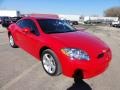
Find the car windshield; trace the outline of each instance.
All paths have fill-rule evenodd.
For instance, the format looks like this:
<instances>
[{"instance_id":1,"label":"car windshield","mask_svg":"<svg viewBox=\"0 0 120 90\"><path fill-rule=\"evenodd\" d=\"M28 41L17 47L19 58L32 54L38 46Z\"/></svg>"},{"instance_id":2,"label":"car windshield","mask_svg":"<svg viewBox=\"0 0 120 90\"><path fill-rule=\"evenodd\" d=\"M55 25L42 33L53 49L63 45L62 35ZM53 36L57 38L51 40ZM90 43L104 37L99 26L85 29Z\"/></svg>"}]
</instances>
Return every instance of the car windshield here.
<instances>
[{"instance_id":1,"label":"car windshield","mask_svg":"<svg viewBox=\"0 0 120 90\"><path fill-rule=\"evenodd\" d=\"M76 31L76 29L62 20L56 19L37 19L38 22L43 31L44 32L48 34L53 33L61 33L72 32Z\"/></svg>"}]
</instances>

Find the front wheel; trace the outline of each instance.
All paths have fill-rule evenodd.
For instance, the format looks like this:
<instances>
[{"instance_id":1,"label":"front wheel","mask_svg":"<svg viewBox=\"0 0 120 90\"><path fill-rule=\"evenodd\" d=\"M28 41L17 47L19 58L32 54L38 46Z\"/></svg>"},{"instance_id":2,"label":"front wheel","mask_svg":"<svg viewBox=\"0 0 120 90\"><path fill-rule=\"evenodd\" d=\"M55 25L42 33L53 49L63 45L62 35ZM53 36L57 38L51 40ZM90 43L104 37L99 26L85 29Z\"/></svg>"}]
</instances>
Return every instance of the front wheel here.
<instances>
[{"instance_id":1,"label":"front wheel","mask_svg":"<svg viewBox=\"0 0 120 90\"><path fill-rule=\"evenodd\" d=\"M15 43L12 35L10 33L9 38L9 43L11 47L16 48L18 47Z\"/></svg>"},{"instance_id":2,"label":"front wheel","mask_svg":"<svg viewBox=\"0 0 120 90\"><path fill-rule=\"evenodd\" d=\"M56 55L52 50L48 49L46 50L44 50L41 56L42 61L42 65L44 69L49 75L54 76L61 74L61 69L59 61Z\"/></svg>"}]
</instances>

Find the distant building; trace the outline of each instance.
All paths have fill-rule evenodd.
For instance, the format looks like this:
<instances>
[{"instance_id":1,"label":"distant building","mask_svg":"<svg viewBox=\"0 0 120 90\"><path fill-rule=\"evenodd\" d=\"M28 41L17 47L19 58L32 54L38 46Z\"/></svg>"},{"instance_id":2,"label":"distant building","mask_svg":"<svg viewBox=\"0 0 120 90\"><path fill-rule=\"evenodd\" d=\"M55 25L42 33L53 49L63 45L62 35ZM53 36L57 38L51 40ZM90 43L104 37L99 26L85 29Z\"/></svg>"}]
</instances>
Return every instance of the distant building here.
<instances>
[{"instance_id":1,"label":"distant building","mask_svg":"<svg viewBox=\"0 0 120 90\"><path fill-rule=\"evenodd\" d=\"M6 16L11 17L15 17L20 16L20 11L14 10L0 10L0 17Z\"/></svg>"},{"instance_id":2,"label":"distant building","mask_svg":"<svg viewBox=\"0 0 120 90\"><path fill-rule=\"evenodd\" d=\"M114 21L118 21L120 19L117 17L101 17L97 16L99 17L89 16L85 16L84 18L84 22L89 23L110 23Z\"/></svg>"},{"instance_id":3,"label":"distant building","mask_svg":"<svg viewBox=\"0 0 120 90\"><path fill-rule=\"evenodd\" d=\"M62 14L58 14L58 15L60 19L64 19L72 21L76 21L79 22L80 21L80 17L82 16L78 15L68 15Z\"/></svg>"}]
</instances>

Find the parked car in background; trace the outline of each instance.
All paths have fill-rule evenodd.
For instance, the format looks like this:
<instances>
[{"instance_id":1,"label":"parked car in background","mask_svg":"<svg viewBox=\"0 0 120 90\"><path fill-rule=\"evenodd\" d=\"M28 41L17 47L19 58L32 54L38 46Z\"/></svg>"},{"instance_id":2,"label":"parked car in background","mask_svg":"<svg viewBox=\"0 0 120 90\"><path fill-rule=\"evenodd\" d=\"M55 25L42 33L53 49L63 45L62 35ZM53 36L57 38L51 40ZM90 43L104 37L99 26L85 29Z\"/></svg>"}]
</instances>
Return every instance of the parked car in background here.
<instances>
[{"instance_id":1,"label":"parked car in background","mask_svg":"<svg viewBox=\"0 0 120 90\"><path fill-rule=\"evenodd\" d=\"M70 25L56 18L44 17L45 18L35 17L26 17L21 19L17 22L13 24L11 24L8 28L8 34L10 46L14 48L19 47L23 49L38 59L42 61L42 65L44 69L49 75L54 76L58 75L62 73L67 76L72 77L76 76L82 78L80 79L86 78L90 78L100 74L100 73L104 72L109 65L109 64L111 60L111 51L108 45L106 44L101 40L95 36L83 31L77 30Z\"/></svg>"},{"instance_id":2,"label":"parked car in background","mask_svg":"<svg viewBox=\"0 0 120 90\"><path fill-rule=\"evenodd\" d=\"M119 27L120 29L120 21L115 21L111 23L110 26L117 27Z\"/></svg>"},{"instance_id":3,"label":"parked car in background","mask_svg":"<svg viewBox=\"0 0 120 90\"><path fill-rule=\"evenodd\" d=\"M18 20L22 18L23 17L1 17L1 22L2 26L7 28L10 24L17 22Z\"/></svg>"},{"instance_id":4,"label":"parked car in background","mask_svg":"<svg viewBox=\"0 0 120 90\"><path fill-rule=\"evenodd\" d=\"M72 25L78 25L79 24L78 21L71 21Z\"/></svg>"},{"instance_id":5,"label":"parked car in background","mask_svg":"<svg viewBox=\"0 0 120 90\"><path fill-rule=\"evenodd\" d=\"M11 17L2 17L2 23L1 23L3 27L8 27L11 23L12 25Z\"/></svg>"},{"instance_id":6,"label":"parked car in background","mask_svg":"<svg viewBox=\"0 0 120 90\"><path fill-rule=\"evenodd\" d=\"M12 24L13 23L14 23L21 19L23 17L11 17Z\"/></svg>"},{"instance_id":7,"label":"parked car in background","mask_svg":"<svg viewBox=\"0 0 120 90\"><path fill-rule=\"evenodd\" d=\"M2 17L0 17L0 25L2 22Z\"/></svg>"},{"instance_id":8,"label":"parked car in background","mask_svg":"<svg viewBox=\"0 0 120 90\"><path fill-rule=\"evenodd\" d=\"M3 20L9 17L4 16L1 16L0 19L0 24L2 24Z\"/></svg>"}]
</instances>

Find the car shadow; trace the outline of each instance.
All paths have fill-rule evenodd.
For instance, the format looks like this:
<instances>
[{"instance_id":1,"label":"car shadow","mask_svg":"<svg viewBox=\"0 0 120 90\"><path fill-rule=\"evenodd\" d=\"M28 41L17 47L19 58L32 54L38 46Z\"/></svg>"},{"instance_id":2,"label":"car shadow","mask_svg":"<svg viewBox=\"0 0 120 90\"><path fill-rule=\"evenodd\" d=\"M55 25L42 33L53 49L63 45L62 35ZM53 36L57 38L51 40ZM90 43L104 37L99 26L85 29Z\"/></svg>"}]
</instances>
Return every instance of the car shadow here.
<instances>
[{"instance_id":1,"label":"car shadow","mask_svg":"<svg viewBox=\"0 0 120 90\"><path fill-rule=\"evenodd\" d=\"M81 71L78 71L74 73L76 74L72 77L74 77L74 83L72 84L73 85L66 89L69 90L92 90L92 89L89 84L87 84L83 79L82 80L83 76Z\"/></svg>"}]
</instances>

